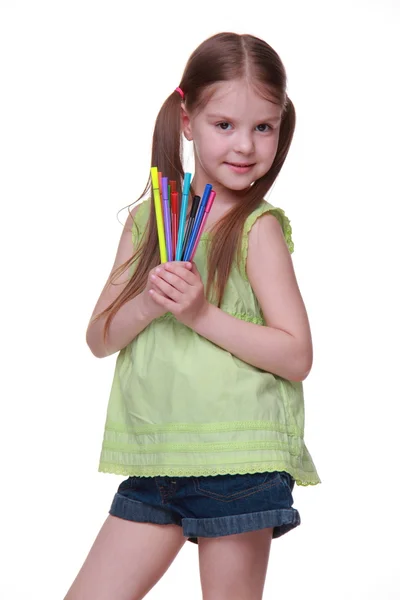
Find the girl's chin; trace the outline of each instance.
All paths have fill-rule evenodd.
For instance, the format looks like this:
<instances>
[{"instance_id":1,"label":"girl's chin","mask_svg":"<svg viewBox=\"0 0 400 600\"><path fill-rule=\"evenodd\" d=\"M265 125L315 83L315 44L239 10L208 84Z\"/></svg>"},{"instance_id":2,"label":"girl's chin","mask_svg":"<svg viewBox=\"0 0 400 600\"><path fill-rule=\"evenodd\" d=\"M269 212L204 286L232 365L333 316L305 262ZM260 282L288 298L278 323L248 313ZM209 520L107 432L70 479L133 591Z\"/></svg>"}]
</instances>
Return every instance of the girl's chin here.
<instances>
[{"instance_id":1,"label":"girl's chin","mask_svg":"<svg viewBox=\"0 0 400 600\"><path fill-rule=\"evenodd\" d=\"M245 193L254 183L251 179L247 178L247 181L243 180L239 181L235 180L237 178L225 178L220 179L219 184L230 190L240 193L241 192Z\"/></svg>"}]
</instances>

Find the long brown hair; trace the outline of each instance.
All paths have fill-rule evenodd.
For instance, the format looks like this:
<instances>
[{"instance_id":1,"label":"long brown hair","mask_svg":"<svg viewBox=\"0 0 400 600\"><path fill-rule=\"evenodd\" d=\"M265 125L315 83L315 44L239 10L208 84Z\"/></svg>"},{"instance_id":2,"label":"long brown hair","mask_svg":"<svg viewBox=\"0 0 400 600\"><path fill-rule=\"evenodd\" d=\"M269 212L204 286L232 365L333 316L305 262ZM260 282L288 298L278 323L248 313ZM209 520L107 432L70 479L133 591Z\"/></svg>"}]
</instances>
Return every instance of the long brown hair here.
<instances>
[{"instance_id":1,"label":"long brown hair","mask_svg":"<svg viewBox=\"0 0 400 600\"><path fill-rule=\"evenodd\" d=\"M207 92L214 83L244 78L255 87L259 93L282 108L282 115L277 152L273 163L267 173L253 184L244 197L214 226L208 256L208 279L206 289L207 296L214 290L218 306L220 306L235 254L239 250L243 228L246 219L259 205L275 181L284 163L293 137L296 119L294 106L286 93L286 73L280 57L266 42L254 36L231 33L219 33L204 41L191 55L184 70L179 86L184 92L185 107L190 114L201 108L207 101ZM156 120L153 136L151 166L157 166L158 170L177 182L177 190L180 194L184 174L182 159L183 152L181 126L181 96L174 90L162 105ZM154 205L152 200L149 220L142 240L131 259L116 269L110 278L110 283L132 265L136 265L134 273L120 294L94 321L105 315L104 336L105 343L112 319L122 306L144 290L149 271L160 263L160 259ZM145 190L138 200L151 195L151 180L149 176Z\"/></svg>"}]
</instances>

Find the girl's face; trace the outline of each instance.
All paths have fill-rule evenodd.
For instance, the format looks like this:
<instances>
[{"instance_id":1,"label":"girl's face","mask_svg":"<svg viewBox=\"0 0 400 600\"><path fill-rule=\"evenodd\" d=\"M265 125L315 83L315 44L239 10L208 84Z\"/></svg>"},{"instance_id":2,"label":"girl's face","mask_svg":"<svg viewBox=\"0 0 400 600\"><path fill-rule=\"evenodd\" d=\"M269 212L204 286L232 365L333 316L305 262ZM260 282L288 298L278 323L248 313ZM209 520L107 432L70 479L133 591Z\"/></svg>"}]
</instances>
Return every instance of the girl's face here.
<instances>
[{"instance_id":1,"label":"girl's face","mask_svg":"<svg viewBox=\"0 0 400 600\"><path fill-rule=\"evenodd\" d=\"M217 191L221 186L230 190L241 191L246 189L269 170L274 160L278 145L281 108L258 95L251 86L240 79L227 82L221 82L215 85L215 91L208 102L202 109L191 116L183 109L183 131L187 139L193 141L195 157L195 178L198 189L202 190L206 183L210 183Z\"/></svg>"}]
</instances>

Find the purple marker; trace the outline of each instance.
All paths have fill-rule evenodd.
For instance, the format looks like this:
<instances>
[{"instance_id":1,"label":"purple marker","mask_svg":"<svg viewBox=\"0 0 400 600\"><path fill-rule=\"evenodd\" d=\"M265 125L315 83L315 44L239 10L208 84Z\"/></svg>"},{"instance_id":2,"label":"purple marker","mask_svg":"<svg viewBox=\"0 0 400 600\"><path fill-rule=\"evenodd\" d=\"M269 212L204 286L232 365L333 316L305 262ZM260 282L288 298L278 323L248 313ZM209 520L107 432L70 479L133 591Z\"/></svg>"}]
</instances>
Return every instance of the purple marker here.
<instances>
[{"instance_id":1,"label":"purple marker","mask_svg":"<svg viewBox=\"0 0 400 600\"><path fill-rule=\"evenodd\" d=\"M163 207L164 225L166 241L167 253L167 257L168 261L172 261L172 246L171 223L171 219L169 202L168 187L168 177L162 177L162 197Z\"/></svg>"},{"instance_id":2,"label":"purple marker","mask_svg":"<svg viewBox=\"0 0 400 600\"><path fill-rule=\"evenodd\" d=\"M203 232L208 215L210 211L216 195L216 191L211 191L205 210L200 226L198 232L194 245L189 261L191 262L195 255L201 236Z\"/></svg>"}]
</instances>

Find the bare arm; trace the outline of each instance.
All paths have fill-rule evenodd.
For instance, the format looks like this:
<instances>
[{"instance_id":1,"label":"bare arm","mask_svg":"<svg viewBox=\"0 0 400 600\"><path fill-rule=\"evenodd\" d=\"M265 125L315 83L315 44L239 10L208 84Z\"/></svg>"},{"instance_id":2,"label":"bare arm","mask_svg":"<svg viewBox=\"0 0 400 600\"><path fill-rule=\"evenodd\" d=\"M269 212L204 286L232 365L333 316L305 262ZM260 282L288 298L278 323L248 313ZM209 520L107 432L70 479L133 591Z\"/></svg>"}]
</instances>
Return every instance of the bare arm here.
<instances>
[{"instance_id":1,"label":"bare arm","mask_svg":"<svg viewBox=\"0 0 400 600\"><path fill-rule=\"evenodd\" d=\"M303 381L309 373L309 366L305 367L306 362L294 337L288 333L278 329L250 323L231 316L213 305L209 305L208 312L203 314L203 318L195 322L194 330L201 335L244 361L258 368L292 381Z\"/></svg>"},{"instance_id":2,"label":"bare arm","mask_svg":"<svg viewBox=\"0 0 400 600\"><path fill-rule=\"evenodd\" d=\"M132 238L132 231L133 219L129 214L121 235L114 264L108 279L93 310L86 333L86 341L90 349L95 356L101 358L112 354L127 346L152 320L165 312L156 305L148 295L142 293L126 303L116 314L111 323L107 340L107 347L103 344L103 335L105 316L93 322L93 318L107 308L123 290L128 281L128 271L124 272L120 277L114 280L114 285L109 285L111 275L114 270L132 257L134 250ZM135 215L139 207L135 207L131 214Z\"/></svg>"},{"instance_id":3,"label":"bare arm","mask_svg":"<svg viewBox=\"0 0 400 600\"><path fill-rule=\"evenodd\" d=\"M311 334L306 310L298 286L290 254L287 248L280 225L275 217L268 214L257 220L250 233L247 266L249 280L261 307L267 326L258 325L239 320L210 304L194 323L194 330L214 343L222 347L246 362L264 370L293 381L301 381L306 378L311 369L313 359Z\"/></svg>"},{"instance_id":4,"label":"bare arm","mask_svg":"<svg viewBox=\"0 0 400 600\"><path fill-rule=\"evenodd\" d=\"M128 302L117 312L111 323L106 346L103 341L103 333L105 316L94 323L90 322L86 334L86 340L89 347L94 355L99 358L105 357L117 352L128 345L134 338L150 324L153 318L149 316L145 309L143 298L143 294L140 294Z\"/></svg>"}]
</instances>

